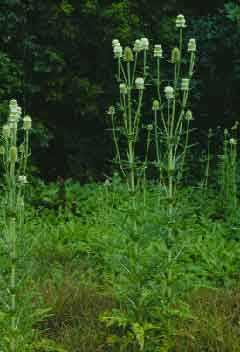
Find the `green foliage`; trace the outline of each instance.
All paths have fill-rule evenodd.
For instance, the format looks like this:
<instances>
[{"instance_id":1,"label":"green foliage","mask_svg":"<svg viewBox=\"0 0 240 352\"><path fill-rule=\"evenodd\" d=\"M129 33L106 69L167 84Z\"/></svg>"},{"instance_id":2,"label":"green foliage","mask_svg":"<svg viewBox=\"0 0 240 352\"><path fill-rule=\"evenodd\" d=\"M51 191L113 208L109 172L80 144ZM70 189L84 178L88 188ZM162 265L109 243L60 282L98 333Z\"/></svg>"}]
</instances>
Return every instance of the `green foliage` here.
<instances>
[{"instance_id":1,"label":"green foliage","mask_svg":"<svg viewBox=\"0 0 240 352\"><path fill-rule=\"evenodd\" d=\"M149 352L156 351L174 351L175 347L180 351L186 351L186 348L207 351L218 347L219 351L224 351L226 344L221 338L222 334L221 326L225 326L226 338L233 351L239 341L234 323L227 321L227 306L233 291L238 292L239 273L238 268L239 249L237 245L240 233L237 209L234 226L230 218L225 222L218 216L220 195L209 186L208 196L202 197L202 188L191 188L179 189L176 207L176 226L178 231L172 249L173 261L171 283L167 276L168 268L166 219L166 213L163 208L156 208L159 186L147 183L147 202L144 210L142 194L136 194L136 212L138 236L130 236L132 229L132 223L127 214L131 208L129 204L128 189L117 174L105 184L90 184L83 187L76 182L69 180L65 183L66 199L65 206L58 202L58 184L52 184L48 186L36 181L27 198L32 206L27 206L25 230L31 263L28 273L31 284L26 282L28 291L34 299L36 312L43 312L43 317L36 326L39 334L39 341L43 338L54 340L70 352L80 347L80 351L124 351L140 350ZM216 299L219 306L212 317L211 308L208 312L205 307ZM172 296L171 303L166 298L167 286L171 284ZM212 321L212 325L207 329L204 321ZM204 300L201 306L194 300Z\"/></svg>"}]
</instances>

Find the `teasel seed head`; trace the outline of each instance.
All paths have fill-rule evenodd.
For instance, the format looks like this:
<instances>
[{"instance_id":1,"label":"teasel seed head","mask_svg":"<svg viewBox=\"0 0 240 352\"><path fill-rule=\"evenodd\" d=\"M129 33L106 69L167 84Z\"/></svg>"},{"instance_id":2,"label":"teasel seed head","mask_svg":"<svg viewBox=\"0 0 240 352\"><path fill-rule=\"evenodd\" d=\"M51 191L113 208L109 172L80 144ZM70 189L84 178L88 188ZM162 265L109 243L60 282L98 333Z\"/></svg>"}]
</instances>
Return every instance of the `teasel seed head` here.
<instances>
[{"instance_id":1,"label":"teasel seed head","mask_svg":"<svg viewBox=\"0 0 240 352\"><path fill-rule=\"evenodd\" d=\"M10 155L10 162L15 163L16 163L18 157L18 153L17 148L16 146L11 146L10 149L9 153Z\"/></svg>"},{"instance_id":2,"label":"teasel seed head","mask_svg":"<svg viewBox=\"0 0 240 352\"><path fill-rule=\"evenodd\" d=\"M142 50L148 50L149 48L149 42L148 38L144 37L142 38L141 39L141 44Z\"/></svg>"},{"instance_id":3,"label":"teasel seed head","mask_svg":"<svg viewBox=\"0 0 240 352\"><path fill-rule=\"evenodd\" d=\"M208 137L210 140L213 136L213 132L212 128L209 128L208 133Z\"/></svg>"},{"instance_id":4,"label":"teasel seed head","mask_svg":"<svg viewBox=\"0 0 240 352\"><path fill-rule=\"evenodd\" d=\"M125 95L126 95L128 90L127 89L127 85L124 83L120 83L119 87L120 89L120 94Z\"/></svg>"},{"instance_id":5,"label":"teasel seed head","mask_svg":"<svg viewBox=\"0 0 240 352\"><path fill-rule=\"evenodd\" d=\"M176 47L172 49L171 56L171 63L175 64L180 63L181 58L181 54L179 49L180 48Z\"/></svg>"},{"instance_id":6,"label":"teasel seed head","mask_svg":"<svg viewBox=\"0 0 240 352\"><path fill-rule=\"evenodd\" d=\"M154 57L161 58L163 57L163 53L162 46L160 44L156 44L154 47Z\"/></svg>"},{"instance_id":7,"label":"teasel seed head","mask_svg":"<svg viewBox=\"0 0 240 352\"><path fill-rule=\"evenodd\" d=\"M158 100L154 100L153 102L152 109L154 111L159 111L160 109L160 104Z\"/></svg>"},{"instance_id":8,"label":"teasel seed head","mask_svg":"<svg viewBox=\"0 0 240 352\"><path fill-rule=\"evenodd\" d=\"M140 39L136 39L134 43L134 46L133 51L138 52L140 52L142 49L142 44Z\"/></svg>"},{"instance_id":9,"label":"teasel seed head","mask_svg":"<svg viewBox=\"0 0 240 352\"><path fill-rule=\"evenodd\" d=\"M196 40L195 38L191 38L188 43L188 52L196 52Z\"/></svg>"},{"instance_id":10,"label":"teasel seed head","mask_svg":"<svg viewBox=\"0 0 240 352\"><path fill-rule=\"evenodd\" d=\"M21 185L23 185L28 183L27 178L25 175L19 175L18 180Z\"/></svg>"},{"instance_id":11,"label":"teasel seed head","mask_svg":"<svg viewBox=\"0 0 240 352\"><path fill-rule=\"evenodd\" d=\"M17 100L15 99L11 99L9 102L9 106L10 112L12 110L16 110L18 106Z\"/></svg>"},{"instance_id":12,"label":"teasel seed head","mask_svg":"<svg viewBox=\"0 0 240 352\"><path fill-rule=\"evenodd\" d=\"M165 95L168 100L173 99L174 97L174 91L173 87L170 86L166 86L164 90Z\"/></svg>"},{"instance_id":13,"label":"teasel seed head","mask_svg":"<svg viewBox=\"0 0 240 352\"><path fill-rule=\"evenodd\" d=\"M139 90L143 90L144 88L144 79L142 77L138 77L137 79L136 77L135 84L137 89Z\"/></svg>"},{"instance_id":14,"label":"teasel seed head","mask_svg":"<svg viewBox=\"0 0 240 352\"><path fill-rule=\"evenodd\" d=\"M132 62L134 59L132 49L130 47L126 47L124 50L124 60L127 62Z\"/></svg>"},{"instance_id":15,"label":"teasel seed head","mask_svg":"<svg viewBox=\"0 0 240 352\"><path fill-rule=\"evenodd\" d=\"M235 138L231 138L229 141L230 144L233 145L237 145L237 140Z\"/></svg>"},{"instance_id":16,"label":"teasel seed head","mask_svg":"<svg viewBox=\"0 0 240 352\"><path fill-rule=\"evenodd\" d=\"M121 44L120 46L120 42L119 44L114 46L113 48L114 58L118 59L122 58L123 54L123 50Z\"/></svg>"},{"instance_id":17,"label":"teasel seed head","mask_svg":"<svg viewBox=\"0 0 240 352\"><path fill-rule=\"evenodd\" d=\"M32 127L32 120L30 116L26 115L23 119L23 129L27 131L31 129Z\"/></svg>"},{"instance_id":18,"label":"teasel seed head","mask_svg":"<svg viewBox=\"0 0 240 352\"><path fill-rule=\"evenodd\" d=\"M192 121L193 119L192 111L191 110L187 110L185 114L185 120L188 121Z\"/></svg>"},{"instance_id":19,"label":"teasel seed head","mask_svg":"<svg viewBox=\"0 0 240 352\"><path fill-rule=\"evenodd\" d=\"M181 90L186 91L190 90L189 89L189 84L190 82L188 78L182 78L181 85Z\"/></svg>"},{"instance_id":20,"label":"teasel seed head","mask_svg":"<svg viewBox=\"0 0 240 352\"><path fill-rule=\"evenodd\" d=\"M184 15L180 14L179 14L176 19L176 27L179 28L185 28L186 26L186 21Z\"/></svg>"},{"instance_id":21,"label":"teasel seed head","mask_svg":"<svg viewBox=\"0 0 240 352\"><path fill-rule=\"evenodd\" d=\"M111 115L111 116L115 114L115 107L114 106L110 106L107 111L107 115Z\"/></svg>"},{"instance_id":22,"label":"teasel seed head","mask_svg":"<svg viewBox=\"0 0 240 352\"><path fill-rule=\"evenodd\" d=\"M153 125L152 124L148 124L146 127L146 128L148 131L152 131L153 129Z\"/></svg>"},{"instance_id":23,"label":"teasel seed head","mask_svg":"<svg viewBox=\"0 0 240 352\"><path fill-rule=\"evenodd\" d=\"M3 124L2 131L3 138L8 139L10 136L10 128L9 124L5 124L4 126Z\"/></svg>"},{"instance_id":24,"label":"teasel seed head","mask_svg":"<svg viewBox=\"0 0 240 352\"><path fill-rule=\"evenodd\" d=\"M113 39L112 42L112 47L114 48L116 46L120 45L120 43L118 39Z\"/></svg>"}]
</instances>

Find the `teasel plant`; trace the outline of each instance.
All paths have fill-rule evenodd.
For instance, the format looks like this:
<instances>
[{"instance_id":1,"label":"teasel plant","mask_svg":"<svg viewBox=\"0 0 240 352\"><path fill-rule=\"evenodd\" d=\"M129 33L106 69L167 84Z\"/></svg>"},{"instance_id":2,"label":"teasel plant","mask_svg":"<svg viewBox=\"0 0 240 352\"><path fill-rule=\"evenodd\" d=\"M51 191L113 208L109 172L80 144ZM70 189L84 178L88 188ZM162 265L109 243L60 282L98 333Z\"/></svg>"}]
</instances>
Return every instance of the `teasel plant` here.
<instances>
[{"instance_id":1,"label":"teasel plant","mask_svg":"<svg viewBox=\"0 0 240 352\"><path fill-rule=\"evenodd\" d=\"M207 149L204 153L201 160L205 165L204 166L204 177L201 183L201 187L204 195L207 195L208 187L209 187L210 169L212 156L211 155L211 150L213 142L213 138L214 136L212 128L209 128L207 135Z\"/></svg>"},{"instance_id":2,"label":"teasel plant","mask_svg":"<svg viewBox=\"0 0 240 352\"><path fill-rule=\"evenodd\" d=\"M21 322L20 315L20 304L17 297L19 297L18 287L21 280L18 267L19 261L19 257L18 248L19 240L22 235L24 218L24 190L27 183L27 169L28 159L30 155L29 135L32 123L29 115L22 118L22 111L16 100L12 99L9 104L9 113L7 122L2 126L1 143L1 156L4 175L4 202L2 207L4 223L4 229L2 237L2 242L6 251L9 263L9 278L7 278L8 284L6 282L7 290L7 296L2 294L3 303L1 304L4 308L4 315L6 315L7 331L8 333L1 342L6 344L2 347L0 341L0 346L6 351L14 352L21 351L22 344L19 340L19 330ZM19 144L19 137L20 133L22 141Z\"/></svg>"},{"instance_id":3,"label":"teasel plant","mask_svg":"<svg viewBox=\"0 0 240 352\"><path fill-rule=\"evenodd\" d=\"M238 144L237 133L238 123L236 123L232 129L234 136L231 136L228 130L224 128L223 149L222 154L219 155L219 170L218 175L219 175L218 179L220 188L220 193L222 201L222 205L223 209L227 214L231 214L237 207L237 142Z\"/></svg>"},{"instance_id":4,"label":"teasel plant","mask_svg":"<svg viewBox=\"0 0 240 352\"><path fill-rule=\"evenodd\" d=\"M138 169L142 169L138 158L136 148L141 130L141 122L144 93L146 86L146 80L148 76L148 71L147 60L149 48L149 40L145 38L135 40L133 48L127 47L123 49L119 41L115 39L112 41L114 57L117 61L117 73L116 77L119 85L119 102L116 107L112 106L108 109L108 114L111 118L112 133L116 152L116 161L120 168L123 177L127 179L128 188L131 196L132 210L133 215L136 211L136 194ZM143 66L141 70L139 68L140 56L143 55ZM126 145L126 149L122 151L121 145L122 141ZM136 231L136 221L134 221L134 227Z\"/></svg>"},{"instance_id":5,"label":"teasel plant","mask_svg":"<svg viewBox=\"0 0 240 352\"><path fill-rule=\"evenodd\" d=\"M154 57L156 64L156 77L154 80L156 88L156 98L153 103L153 116L155 136L156 154L156 165L159 171L160 186L164 189L168 203L167 209L168 213L168 260L168 283L172 281L171 266L173 260L171 248L173 243L173 239L175 216L175 209L177 186L183 178L185 162L187 156L187 152L190 147L189 142L190 124L193 119L193 115L188 106L188 102L190 93L190 86L195 67L196 55L196 41L193 37L189 40L187 49L189 57L188 70L183 76L183 32L186 25L186 21L184 15L178 15L176 19L176 27L179 32L179 46L172 49L170 62L173 68L173 77L163 89L163 74L161 69L163 58L163 53L162 46L158 44L154 46ZM170 284L169 286L168 296L171 296Z\"/></svg>"}]
</instances>

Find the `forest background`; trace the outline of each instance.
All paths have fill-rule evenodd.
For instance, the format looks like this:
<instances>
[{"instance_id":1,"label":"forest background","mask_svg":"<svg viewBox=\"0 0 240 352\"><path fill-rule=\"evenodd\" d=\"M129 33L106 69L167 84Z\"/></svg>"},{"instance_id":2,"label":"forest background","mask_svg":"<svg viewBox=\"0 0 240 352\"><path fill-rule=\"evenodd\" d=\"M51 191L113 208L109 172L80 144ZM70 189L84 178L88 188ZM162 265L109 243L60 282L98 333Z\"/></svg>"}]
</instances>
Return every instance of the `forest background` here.
<instances>
[{"instance_id":1,"label":"forest background","mask_svg":"<svg viewBox=\"0 0 240 352\"><path fill-rule=\"evenodd\" d=\"M16 98L26 113L30 114L33 119L32 145L33 155L33 173L47 180L54 180L59 176L66 178L71 177L84 182L91 180L102 180L105 174L109 173L113 166L110 162L114 156L114 149L107 119L106 110L114 103L118 90L114 75L115 70L112 52L112 38L118 38L123 45L128 45L138 38L144 36L148 37L152 44L162 44L164 48L172 47L176 37L176 32L173 25L178 14L184 9L184 14L188 21L185 41L194 36L197 40L198 52L197 72L196 70L191 104L195 120L193 126L197 131L193 136L202 148L206 142L204 134L210 128L216 128L219 124L229 128L240 116L239 93L240 89L240 5L236 2L220 0L203 1L178 0L122 0L118 1L78 0L41 1L31 0L0 0L0 112L1 124L6 120L9 98ZM148 120L147 114L144 118Z\"/></svg>"}]
</instances>

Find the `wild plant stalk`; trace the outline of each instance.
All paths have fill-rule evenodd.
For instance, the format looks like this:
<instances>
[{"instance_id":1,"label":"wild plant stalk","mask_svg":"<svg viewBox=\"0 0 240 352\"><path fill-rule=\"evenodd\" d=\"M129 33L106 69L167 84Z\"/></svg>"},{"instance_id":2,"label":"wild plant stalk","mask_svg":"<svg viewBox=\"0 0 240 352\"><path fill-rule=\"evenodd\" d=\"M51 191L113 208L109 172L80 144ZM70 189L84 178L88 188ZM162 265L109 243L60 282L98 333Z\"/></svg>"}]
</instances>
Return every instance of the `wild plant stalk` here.
<instances>
[{"instance_id":1,"label":"wild plant stalk","mask_svg":"<svg viewBox=\"0 0 240 352\"><path fill-rule=\"evenodd\" d=\"M147 130L147 141L146 145L145 158L142 167L142 173L139 178L139 180L141 180L143 193L143 199L144 215L145 213L147 202L147 177L146 173L148 165L148 161L149 149L151 141L151 131L153 130L153 126L152 124L148 124L146 128ZM142 178L142 181L141 179Z\"/></svg>"},{"instance_id":2,"label":"wild plant stalk","mask_svg":"<svg viewBox=\"0 0 240 352\"><path fill-rule=\"evenodd\" d=\"M223 154L219 156L220 162L219 171L219 175L220 193L222 197L222 205L224 209L231 212L233 210L237 208L237 183L236 179L237 173L236 167L237 165L237 138L229 138L229 133L227 129L224 130L223 150Z\"/></svg>"},{"instance_id":3,"label":"wild plant stalk","mask_svg":"<svg viewBox=\"0 0 240 352\"><path fill-rule=\"evenodd\" d=\"M211 127L208 132L208 136L207 137L208 139L207 146L206 163L204 175L203 187L205 195L206 195L209 183L210 171L211 152L212 139L213 135L213 133Z\"/></svg>"},{"instance_id":4,"label":"wild plant stalk","mask_svg":"<svg viewBox=\"0 0 240 352\"><path fill-rule=\"evenodd\" d=\"M19 125L21 117L21 109L18 105L16 100L11 100L9 106L10 111L8 121L3 127L2 132L2 139L3 143L1 147L2 162L4 167L5 189L5 207L4 211L5 227L5 240L8 249L10 264L10 280L8 292L10 296L7 304L10 323L9 345L7 350L13 352L20 351L18 341L17 334L19 326L19 320L18 311L19 305L17 301L17 287L20 279L17 275L18 263L18 237L22 231L24 207L24 187L27 182L26 174L27 166L27 162L29 155L29 132L31 128L31 119L28 115L23 118L22 128L24 132L24 141L18 148L18 139Z\"/></svg>"},{"instance_id":5,"label":"wild plant stalk","mask_svg":"<svg viewBox=\"0 0 240 352\"><path fill-rule=\"evenodd\" d=\"M117 60L118 64L118 78L120 94L120 107L119 111L121 116L120 126L118 126L116 110L112 106L108 111L111 117L113 138L116 150L116 158L123 176L127 178L129 192L131 196L132 208L134 214L136 210L136 186L137 182L136 178L138 165L136 153L136 147L140 132L140 125L144 91L147 74L147 52L149 48L149 43L147 38L143 38L140 40L136 40L134 46L133 50L129 47L127 47L123 50L120 42L116 39L112 41L113 46L114 56ZM143 52L143 72L142 77L136 77L137 68L140 52ZM120 149L120 142L122 138L123 138L127 145L126 152L123 156ZM134 221L134 227L136 231L136 221Z\"/></svg>"},{"instance_id":6,"label":"wild plant stalk","mask_svg":"<svg viewBox=\"0 0 240 352\"><path fill-rule=\"evenodd\" d=\"M195 39L190 39L188 45L188 51L190 55L188 72L184 78L180 79L182 67L183 35L183 30L186 26L186 22L183 15L178 15L176 21L176 26L179 31L179 47L175 47L172 51L171 60L173 67L173 84L166 86L164 90L166 101L163 99L160 87L162 83L161 79L160 64L160 59L162 59L162 48L160 44L154 46L154 55L157 67L156 69L157 75L156 79L157 95L158 99L153 102L154 121L155 131L155 138L157 161L158 166L164 164L164 159L166 162L166 169L167 179L164 184L164 188L167 194L168 204L168 245L169 249L168 254L168 296L171 296L170 284L172 280L171 263L172 265L172 249L173 235L176 193L177 189L177 183L182 179L184 171L184 167L187 151L189 147L189 140L190 122L192 119L192 114L190 110L186 111L189 95L189 88L192 77L195 64L196 44ZM161 127L158 126L158 115L160 115ZM160 147L163 150L160 157ZM163 136L161 140L158 136ZM159 166L159 171L162 171ZM160 180L162 179L160 174Z\"/></svg>"},{"instance_id":7,"label":"wild plant stalk","mask_svg":"<svg viewBox=\"0 0 240 352\"><path fill-rule=\"evenodd\" d=\"M220 187L220 193L222 201L222 207L227 213L231 215L232 211L237 208L237 157L237 125L236 123L232 129L236 134L235 138L230 138L228 129L224 129L223 149L223 153L219 157L219 170L218 174L219 174L218 180Z\"/></svg>"}]
</instances>

